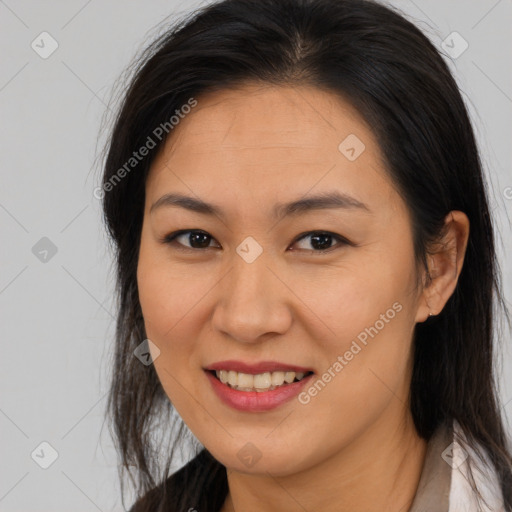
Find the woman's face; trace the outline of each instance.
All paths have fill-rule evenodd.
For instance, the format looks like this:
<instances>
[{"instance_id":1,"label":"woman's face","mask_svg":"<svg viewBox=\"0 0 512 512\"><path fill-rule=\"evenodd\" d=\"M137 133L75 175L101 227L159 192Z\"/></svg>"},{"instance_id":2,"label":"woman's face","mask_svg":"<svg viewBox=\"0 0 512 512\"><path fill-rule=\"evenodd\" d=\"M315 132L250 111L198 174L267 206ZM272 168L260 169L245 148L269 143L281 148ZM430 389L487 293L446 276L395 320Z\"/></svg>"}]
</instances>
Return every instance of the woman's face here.
<instances>
[{"instance_id":1,"label":"woman's face","mask_svg":"<svg viewBox=\"0 0 512 512\"><path fill-rule=\"evenodd\" d=\"M225 466L242 472L284 475L304 470L364 442L370 456L385 430L397 429L410 414L407 405L411 366L411 340L415 324L429 315L417 288L410 218L406 207L385 172L375 137L353 108L338 97L316 89L250 85L197 98L198 105L178 123L152 165L146 185L146 198L137 279L147 336L153 345L154 365L166 394L195 436ZM167 194L187 196L190 202L158 201ZM294 367L306 374L300 382L288 384ZM178 230L191 230L166 243L162 240ZM215 214L204 207L191 208L200 201L215 206ZM227 370L219 375L227 384L213 376L212 368Z\"/></svg>"}]
</instances>

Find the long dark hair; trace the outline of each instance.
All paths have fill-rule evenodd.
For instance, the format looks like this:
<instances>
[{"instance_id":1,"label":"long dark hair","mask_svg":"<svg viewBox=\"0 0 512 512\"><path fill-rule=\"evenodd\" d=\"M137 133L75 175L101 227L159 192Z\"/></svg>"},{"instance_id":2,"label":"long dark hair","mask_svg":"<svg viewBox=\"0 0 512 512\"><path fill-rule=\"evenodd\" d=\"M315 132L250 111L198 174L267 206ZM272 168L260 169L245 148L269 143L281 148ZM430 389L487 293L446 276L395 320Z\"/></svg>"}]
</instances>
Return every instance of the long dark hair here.
<instances>
[{"instance_id":1,"label":"long dark hair","mask_svg":"<svg viewBox=\"0 0 512 512\"><path fill-rule=\"evenodd\" d=\"M370 0L225 0L201 8L165 30L135 61L107 142L101 192L104 216L115 254L118 307L112 380L107 410L120 459L121 490L126 470L141 497L135 510L219 510L228 492L226 468L196 441L175 413L152 365L143 365L132 353L146 337L137 288L136 275L144 206L145 180L157 150L173 132L168 119L193 99L200 102L200 94L252 82L280 85L311 85L346 98L371 126L384 155L390 177L411 212L416 262L425 265L430 246L441 234L445 215L453 209L465 212L471 224L465 260L456 289L439 315L415 326L410 406L418 434L428 441L439 425L457 419L471 447L483 446L497 472L507 511L512 510L512 460L501 414L495 372L494 340L499 341L498 311L511 323L502 294L495 239L479 151L463 98L443 58L427 37L398 11ZM170 472L174 452L187 437L191 440L196 455L180 472ZM149 136L156 146L141 160L126 166L136 149L148 144ZM170 434L167 445L154 439L159 426ZM155 128L166 126L162 136L155 137Z\"/></svg>"}]
</instances>

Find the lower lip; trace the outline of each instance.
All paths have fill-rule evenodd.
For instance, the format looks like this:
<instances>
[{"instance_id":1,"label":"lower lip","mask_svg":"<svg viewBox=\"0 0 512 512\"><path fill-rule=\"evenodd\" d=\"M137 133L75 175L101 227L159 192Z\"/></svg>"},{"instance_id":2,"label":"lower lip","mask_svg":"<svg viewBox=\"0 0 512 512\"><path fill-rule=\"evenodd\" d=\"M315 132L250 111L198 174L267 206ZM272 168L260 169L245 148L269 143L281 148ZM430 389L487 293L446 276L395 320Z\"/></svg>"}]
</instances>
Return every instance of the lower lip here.
<instances>
[{"instance_id":1,"label":"lower lip","mask_svg":"<svg viewBox=\"0 0 512 512\"><path fill-rule=\"evenodd\" d=\"M259 412L271 410L279 406L292 399L299 394L302 388L310 381L314 374L310 374L297 382L282 386L276 389L262 392L249 392L236 390L223 383L218 379L209 371L205 371L206 375L219 398L226 404L240 411Z\"/></svg>"}]
</instances>

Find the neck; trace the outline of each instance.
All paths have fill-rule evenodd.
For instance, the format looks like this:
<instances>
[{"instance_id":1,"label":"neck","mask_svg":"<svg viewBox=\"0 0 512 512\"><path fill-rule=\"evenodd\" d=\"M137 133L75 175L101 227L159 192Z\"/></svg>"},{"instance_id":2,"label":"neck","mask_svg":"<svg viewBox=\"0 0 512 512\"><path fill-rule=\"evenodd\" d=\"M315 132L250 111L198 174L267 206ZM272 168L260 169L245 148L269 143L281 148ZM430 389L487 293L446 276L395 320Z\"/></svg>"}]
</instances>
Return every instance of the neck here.
<instances>
[{"instance_id":1,"label":"neck","mask_svg":"<svg viewBox=\"0 0 512 512\"><path fill-rule=\"evenodd\" d=\"M275 477L268 474L246 474L228 470L229 493L220 512L264 512L318 510L326 512L347 512L357 510L368 512L381 512L385 510L398 510L406 512L413 502L423 467L427 443L417 435L410 413L408 411L406 417L386 425L384 418L373 424L348 445L319 464L305 471L285 476Z\"/></svg>"}]
</instances>

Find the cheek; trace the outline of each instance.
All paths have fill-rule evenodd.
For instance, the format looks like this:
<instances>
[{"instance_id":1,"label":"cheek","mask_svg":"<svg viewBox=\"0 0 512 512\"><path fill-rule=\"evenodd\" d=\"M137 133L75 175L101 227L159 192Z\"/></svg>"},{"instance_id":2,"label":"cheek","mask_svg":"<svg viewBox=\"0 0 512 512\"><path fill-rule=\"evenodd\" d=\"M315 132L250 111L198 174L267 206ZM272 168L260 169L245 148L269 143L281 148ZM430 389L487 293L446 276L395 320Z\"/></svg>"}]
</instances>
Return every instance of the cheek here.
<instances>
[{"instance_id":1,"label":"cheek","mask_svg":"<svg viewBox=\"0 0 512 512\"><path fill-rule=\"evenodd\" d=\"M403 279L394 279L390 268L383 272L375 266L375 262L362 260L356 263L333 266L327 272L324 268L315 275L310 274L305 277L294 278L294 293L303 300L310 312L312 321L325 331L325 343L334 343L337 339L341 349L345 343L376 323L379 330L384 326L388 326L389 320L395 323L394 319L400 306L394 303L403 303L407 286Z\"/></svg>"},{"instance_id":2,"label":"cheek","mask_svg":"<svg viewBox=\"0 0 512 512\"><path fill-rule=\"evenodd\" d=\"M150 259L146 253L139 261L137 276L139 296L147 337L158 347L159 353L154 360L154 367L165 393L182 416L193 425L206 420L201 414L201 410L190 400L190 396L197 396L196 381L197 362L194 355L197 345L194 341L196 337L193 332L198 323L197 316L200 312L200 298L206 293L205 286L192 280L183 273L179 274L168 264L160 264L154 259Z\"/></svg>"},{"instance_id":3,"label":"cheek","mask_svg":"<svg viewBox=\"0 0 512 512\"><path fill-rule=\"evenodd\" d=\"M408 291L408 283L383 277L380 281L368 276L336 286L335 292L338 297L338 314L336 318L331 315L331 326L337 335L324 342L322 350L327 356L325 369L320 377L321 382L316 387L321 390L310 401L317 401L316 406L330 416L334 424L347 419L347 412L360 430L370 424L396 399L406 404L411 358L411 338L414 321L413 309ZM332 408L332 403L338 403L340 408ZM316 394L314 389L305 392ZM326 303L333 301L326 297Z\"/></svg>"},{"instance_id":4,"label":"cheek","mask_svg":"<svg viewBox=\"0 0 512 512\"><path fill-rule=\"evenodd\" d=\"M413 273L407 272L407 267L397 258L383 258L378 262L373 259L334 269L331 274L309 282L300 281L300 293L308 292L306 302L315 315L310 315L318 325L318 332L326 333L315 338L325 372L320 377L329 390L321 393L319 404L325 400L325 409L335 399L348 406L348 410L362 412L362 404L378 409L386 399L402 386L406 379L411 349L411 338L414 325L414 297L410 292ZM316 387L323 390L323 383Z\"/></svg>"},{"instance_id":5,"label":"cheek","mask_svg":"<svg viewBox=\"0 0 512 512\"><path fill-rule=\"evenodd\" d=\"M411 359L410 338L410 314L400 301L390 304L384 299L381 306L379 301L372 302L373 310L365 309L365 313L357 316L341 313L336 332L340 334L337 339L323 345L322 350L325 363L321 373L299 397L300 409L308 424L307 431L323 432L330 441L323 443L320 449L325 451L325 455L340 446L350 443L360 432L364 431L378 419L389 407L401 409L407 402L409 375ZM380 319L381 312L385 320Z\"/></svg>"},{"instance_id":6,"label":"cheek","mask_svg":"<svg viewBox=\"0 0 512 512\"><path fill-rule=\"evenodd\" d=\"M159 333L159 337L164 332L172 327L173 323L173 317L176 311L176 302L174 295L168 285L168 281L165 276L153 266L140 261L137 276L139 299L146 328L147 333L150 338L155 333Z\"/></svg>"},{"instance_id":7,"label":"cheek","mask_svg":"<svg viewBox=\"0 0 512 512\"><path fill-rule=\"evenodd\" d=\"M209 288L208 283L192 276L167 262L160 261L146 252L140 256L137 272L138 293L145 324L149 335L151 331L156 338L160 338L163 343L178 327L197 311L196 307Z\"/></svg>"}]
</instances>

